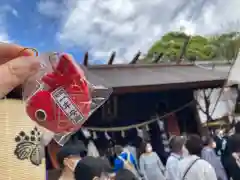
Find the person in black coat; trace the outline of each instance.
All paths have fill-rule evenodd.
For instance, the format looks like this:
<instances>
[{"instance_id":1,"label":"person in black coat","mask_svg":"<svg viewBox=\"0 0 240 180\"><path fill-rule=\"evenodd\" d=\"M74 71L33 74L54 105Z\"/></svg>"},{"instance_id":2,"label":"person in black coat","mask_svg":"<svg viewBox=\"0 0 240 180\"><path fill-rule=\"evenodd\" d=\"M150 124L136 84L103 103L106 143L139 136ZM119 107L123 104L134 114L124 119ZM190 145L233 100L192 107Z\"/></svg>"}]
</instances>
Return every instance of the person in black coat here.
<instances>
[{"instance_id":1,"label":"person in black coat","mask_svg":"<svg viewBox=\"0 0 240 180\"><path fill-rule=\"evenodd\" d=\"M240 174L240 134L235 134L235 135L231 137L231 148L232 152L226 159L226 168L229 174L229 178L230 176L232 179L233 180L239 180Z\"/></svg>"},{"instance_id":2,"label":"person in black coat","mask_svg":"<svg viewBox=\"0 0 240 180\"><path fill-rule=\"evenodd\" d=\"M237 134L240 134L240 122L237 122L234 127L235 129L235 134L232 135L228 137L227 143L226 146L224 153L226 155L228 155L232 153L233 152L232 147L234 143L233 144L234 138Z\"/></svg>"},{"instance_id":3,"label":"person in black coat","mask_svg":"<svg viewBox=\"0 0 240 180\"><path fill-rule=\"evenodd\" d=\"M232 153L235 151L234 148L236 141L235 143L236 136L240 135L240 122L237 122L234 127L235 129L235 134L234 134L230 136L226 139L227 143L226 142L226 147L223 153L221 158L222 160L223 165L229 178L230 178L230 174L229 170L230 168L228 167L229 159L232 159Z\"/></svg>"}]
</instances>

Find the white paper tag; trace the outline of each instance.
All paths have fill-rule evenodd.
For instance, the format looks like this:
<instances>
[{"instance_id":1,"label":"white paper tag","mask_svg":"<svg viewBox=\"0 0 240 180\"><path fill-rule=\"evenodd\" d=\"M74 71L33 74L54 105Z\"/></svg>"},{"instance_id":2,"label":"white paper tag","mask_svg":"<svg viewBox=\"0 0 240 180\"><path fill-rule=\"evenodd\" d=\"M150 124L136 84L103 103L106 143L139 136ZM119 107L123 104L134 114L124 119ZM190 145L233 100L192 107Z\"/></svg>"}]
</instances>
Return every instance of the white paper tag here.
<instances>
[{"instance_id":1,"label":"white paper tag","mask_svg":"<svg viewBox=\"0 0 240 180\"><path fill-rule=\"evenodd\" d=\"M51 93L52 97L53 98L55 102L58 106L64 113L68 118L68 119L72 121L73 124L77 124L81 123L84 119L84 118L83 114L82 114L74 103L71 98L65 90L61 87L59 88L58 88Z\"/></svg>"}]
</instances>

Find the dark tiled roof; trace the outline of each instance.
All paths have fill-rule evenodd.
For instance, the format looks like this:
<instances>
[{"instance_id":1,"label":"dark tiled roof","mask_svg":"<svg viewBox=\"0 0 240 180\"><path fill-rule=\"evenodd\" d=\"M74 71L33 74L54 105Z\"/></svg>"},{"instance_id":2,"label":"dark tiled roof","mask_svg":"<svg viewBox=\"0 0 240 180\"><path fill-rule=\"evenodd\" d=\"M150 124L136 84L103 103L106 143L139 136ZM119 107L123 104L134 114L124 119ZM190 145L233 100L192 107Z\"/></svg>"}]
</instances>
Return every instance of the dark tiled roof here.
<instances>
[{"instance_id":1,"label":"dark tiled roof","mask_svg":"<svg viewBox=\"0 0 240 180\"><path fill-rule=\"evenodd\" d=\"M109 66L103 65L101 66L93 66L88 67L88 71L91 73L87 73L88 78L92 81L97 77L102 78L107 86L115 88L122 87L145 86L172 84L199 82L210 81L217 81L226 79L227 75L227 72L222 72L214 70L209 70L192 65L167 66L153 65L113 65Z\"/></svg>"}]
</instances>

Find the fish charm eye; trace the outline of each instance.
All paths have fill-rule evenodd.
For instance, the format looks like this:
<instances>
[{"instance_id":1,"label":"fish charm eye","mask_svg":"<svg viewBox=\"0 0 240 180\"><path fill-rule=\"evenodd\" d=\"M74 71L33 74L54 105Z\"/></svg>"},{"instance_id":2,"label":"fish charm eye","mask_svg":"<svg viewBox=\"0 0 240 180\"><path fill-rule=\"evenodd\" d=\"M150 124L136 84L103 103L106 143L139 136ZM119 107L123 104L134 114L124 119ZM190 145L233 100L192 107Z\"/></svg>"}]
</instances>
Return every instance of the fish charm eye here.
<instances>
[{"instance_id":1,"label":"fish charm eye","mask_svg":"<svg viewBox=\"0 0 240 180\"><path fill-rule=\"evenodd\" d=\"M38 121L46 121L47 117L47 115L45 111L41 109L39 109L35 112L35 116Z\"/></svg>"}]
</instances>

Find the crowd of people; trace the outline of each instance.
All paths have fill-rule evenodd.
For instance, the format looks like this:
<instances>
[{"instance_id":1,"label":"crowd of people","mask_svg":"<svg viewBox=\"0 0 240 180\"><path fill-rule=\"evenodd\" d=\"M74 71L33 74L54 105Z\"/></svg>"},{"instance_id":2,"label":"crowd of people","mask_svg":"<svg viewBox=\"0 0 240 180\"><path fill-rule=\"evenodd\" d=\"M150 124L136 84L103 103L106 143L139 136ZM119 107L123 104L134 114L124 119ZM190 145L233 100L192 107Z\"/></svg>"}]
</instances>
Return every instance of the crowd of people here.
<instances>
[{"instance_id":1,"label":"crowd of people","mask_svg":"<svg viewBox=\"0 0 240 180\"><path fill-rule=\"evenodd\" d=\"M61 168L61 174L59 180L112 180L193 180L238 180L240 173L240 123L237 123L235 127L235 134L228 136L223 134L222 131L216 131L217 134L202 137L196 134L184 136L172 136L169 140L171 151L165 166L157 154L157 153L153 151L151 144L143 141L139 156L136 157L127 149L119 145L114 146L115 158L112 166L107 157L93 157L87 155L87 149L81 140L72 144L67 144L61 148L57 156L57 158Z\"/></svg>"}]
</instances>

